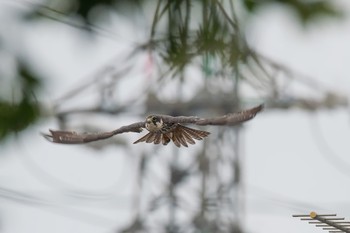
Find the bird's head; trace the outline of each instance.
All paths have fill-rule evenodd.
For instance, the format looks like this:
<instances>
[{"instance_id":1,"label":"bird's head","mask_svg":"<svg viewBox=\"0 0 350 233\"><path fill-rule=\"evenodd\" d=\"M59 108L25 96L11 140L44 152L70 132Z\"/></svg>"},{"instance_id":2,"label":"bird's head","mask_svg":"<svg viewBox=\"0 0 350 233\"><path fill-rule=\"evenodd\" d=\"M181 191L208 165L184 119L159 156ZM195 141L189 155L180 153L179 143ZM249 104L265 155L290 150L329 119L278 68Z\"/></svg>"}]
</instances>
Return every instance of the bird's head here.
<instances>
[{"instance_id":1,"label":"bird's head","mask_svg":"<svg viewBox=\"0 0 350 233\"><path fill-rule=\"evenodd\" d=\"M163 126L163 120L158 116L151 115L147 117L146 120L145 126L147 130L151 131L149 132L154 132L160 130Z\"/></svg>"}]
</instances>

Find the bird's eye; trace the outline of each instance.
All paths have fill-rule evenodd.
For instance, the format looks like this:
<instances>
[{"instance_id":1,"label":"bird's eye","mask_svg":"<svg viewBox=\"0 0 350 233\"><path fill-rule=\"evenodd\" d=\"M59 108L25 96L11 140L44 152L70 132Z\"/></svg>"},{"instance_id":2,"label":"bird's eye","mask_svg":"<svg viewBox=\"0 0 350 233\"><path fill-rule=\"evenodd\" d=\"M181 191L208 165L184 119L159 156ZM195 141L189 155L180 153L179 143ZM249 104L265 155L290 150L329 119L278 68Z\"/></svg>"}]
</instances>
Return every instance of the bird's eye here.
<instances>
[{"instance_id":1,"label":"bird's eye","mask_svg":"<svg viewBox=\"0 0 350 233\"><path fill-rule=\"evenodd\" d=\"M160 119L156 116L152 116L152 121L153 123L157 123L159 120Z\"/></svg>"}]
</instances>

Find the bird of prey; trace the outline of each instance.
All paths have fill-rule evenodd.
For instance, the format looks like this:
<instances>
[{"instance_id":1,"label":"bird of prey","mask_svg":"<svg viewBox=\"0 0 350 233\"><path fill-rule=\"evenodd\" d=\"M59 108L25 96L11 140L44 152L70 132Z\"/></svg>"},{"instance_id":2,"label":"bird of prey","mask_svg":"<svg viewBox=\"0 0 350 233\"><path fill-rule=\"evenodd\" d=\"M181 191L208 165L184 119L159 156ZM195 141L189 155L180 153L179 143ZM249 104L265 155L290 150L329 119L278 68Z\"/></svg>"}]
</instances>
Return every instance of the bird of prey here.
<instances>
[{"instance_id":1,"label":"bird of prey","mask_svg":"<svg viewBox=\"0 0 350 233\"><path fill-rule=\"evenodd\" d=\"M255 115L263 109L263 105L260 105L253 108L234 113L230 113L222 116L211 118L202 118L194 116L177 116L177 117L166 115L151 115L147 117L145 121L139 122L124 126L112 131L99 133L84 133L80 134L73 131L49 130L51 134L43 134L43 136L51 142L65 144L80 144L105 139L121 133L132 132L141 133L144 127L149 131L146 135L134 142L134 144L142 142L167 145L171 140L178 147L184 146L188 148L188 144L195 144L195 140L201 140L209 135L209 132L195 129L184 126L183 124L208 125L236 125L249 120L255 117Z\"/></svg>"},{"instance_id":2,"label":"bird of prey","mask_svg":"<svg viewBox=\"0 0 350 233\"><path fill-rule=\"evenodd\" d=\"M178 123L167 123L163 122L162 117L155 115L151 115L146 118L145 128L150 132L141 138L134 142L134 144L141 142L159 144L161 141L163 145L166 145L172 140L177 147L183 146L187 147L188 145L187 143L191 144L195 144L195 141L193 139L201 140L205 137L211 133L205 131L193 129L182 125Z\"/></svg>"}]
</instances>

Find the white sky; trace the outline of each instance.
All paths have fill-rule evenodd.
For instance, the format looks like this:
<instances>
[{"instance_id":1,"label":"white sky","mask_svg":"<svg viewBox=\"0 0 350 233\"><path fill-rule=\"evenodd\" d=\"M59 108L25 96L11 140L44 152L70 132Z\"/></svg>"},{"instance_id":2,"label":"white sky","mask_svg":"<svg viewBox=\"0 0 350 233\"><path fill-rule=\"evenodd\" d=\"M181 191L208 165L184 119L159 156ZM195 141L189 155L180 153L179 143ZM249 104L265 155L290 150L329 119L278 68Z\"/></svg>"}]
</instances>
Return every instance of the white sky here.
<instances>
[{"instance_id":1,"label":"white sky","mask_svg":"<svg viewBox=\"0 0 350 233\"><path fill-rule=\"evenodd\" d=\"M246 190L245 228L249 232L269 233L286 232L323 232L290 216L296 213L308 213L313 210L318 211L334 212L350 220L350 190L348 186L350 175L349 140L350 139L348 109L338 109L333 111L320 111L312 114L298 110L278 111L266 111L247 124L245 135L245 154L243 171ZM140 149L151 150L143 146L132 149L132 154L126 155L122 149L110 148L99 151L80 146L61 146L48 143L40 137L37 132L58 126L54 120L44 120L15 140L10 140L1 146L0 181L2 187L44 197L48 202L40 201L40 205L29 205L0 198L0 231L6 233L33 232L111 232L129 219L134 184L137 174ZM349 17L342 21L333 21L303 30L295 21L292 14L275 9L258 13L249 23L248 38L252 46L262 53L302 73L316 78L327 86L344 94L349 92L350 30L350 21ZM119 62L123 60L120 55L131 48L130 37L133 41L142 40L146 32L115 27L116 35L123 34L123 39L117 42L106 38L97 37L95 43L82 42L80 33L68 26L52 22L49 26L40 24L23 27L16 31L19 48L24 49L29 54L40 71L51 78L45 81L45 90L40 96L47 104L107 63L113 61ZM11 17L12 12L24 7L7 1L0 3L0 22ZM328 147L347 164L342 163L349 172L333 165L327 159L332 158ZM350 1L338 1L350 16ZM123 135L123 140L130 144L139 135ZM112 118L100 122L107 128L112 124L117 125ZM96 193L91 197L82 195L76 196L78 191ZM144 68L136 63L136 71ZM6 24L2 23L0 29L4 30ZM323 136L328 144L322 140Z\"/></svg>"}]
</instances>

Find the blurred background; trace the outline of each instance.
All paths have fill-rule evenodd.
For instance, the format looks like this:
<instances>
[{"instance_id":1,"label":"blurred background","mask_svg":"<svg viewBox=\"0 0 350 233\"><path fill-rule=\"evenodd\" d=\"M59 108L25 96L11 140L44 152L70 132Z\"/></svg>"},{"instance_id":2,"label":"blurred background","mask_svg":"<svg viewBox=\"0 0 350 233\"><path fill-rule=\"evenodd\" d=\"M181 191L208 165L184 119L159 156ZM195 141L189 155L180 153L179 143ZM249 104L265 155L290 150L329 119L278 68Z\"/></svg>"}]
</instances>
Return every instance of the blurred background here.
<instances>
[{"instance_id":1,"label":"blurred background","mask_svg":"<svg viewBox=\"0 0 350 233\"><path fill-rule=\"evenodd\" d=\"M253 232L260 233L295 232L322 232L317 229L292 217L292 215L315 211L319 213L336 213L350 220L350 197L349 118L348 102L350 67L350 2L346 0L231 0L147 0L0 0L0 232L82 232L86 233L135 232ZM150 113L177 115L215 116L256 106L265 103L265 109L252 120L240 126L206 127L200 128L211 132L210 137L188 148L178 148L171 144L165 147L142 143L133 146L133 142L146 133L127 133L105 140L84 145L61 145L48 142L39 134L50 129L62 129L83 132L109 131L144 119Z\"/></svg>"}]
</instances>

